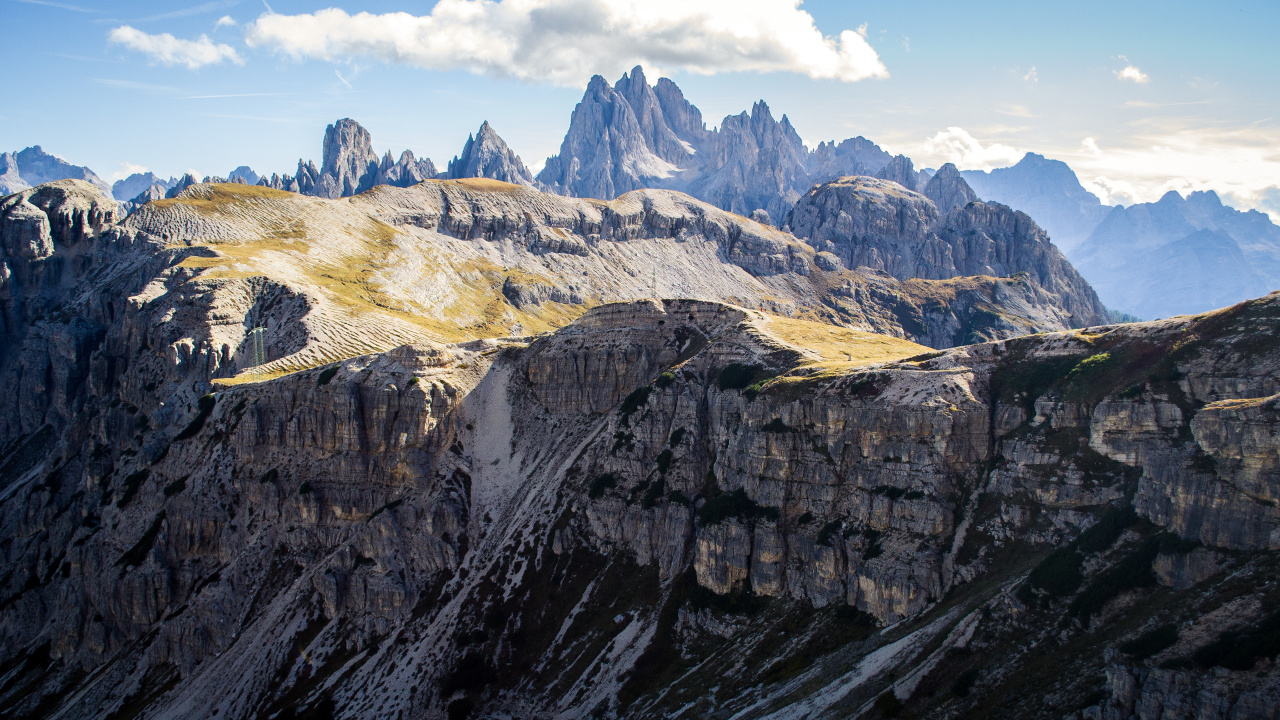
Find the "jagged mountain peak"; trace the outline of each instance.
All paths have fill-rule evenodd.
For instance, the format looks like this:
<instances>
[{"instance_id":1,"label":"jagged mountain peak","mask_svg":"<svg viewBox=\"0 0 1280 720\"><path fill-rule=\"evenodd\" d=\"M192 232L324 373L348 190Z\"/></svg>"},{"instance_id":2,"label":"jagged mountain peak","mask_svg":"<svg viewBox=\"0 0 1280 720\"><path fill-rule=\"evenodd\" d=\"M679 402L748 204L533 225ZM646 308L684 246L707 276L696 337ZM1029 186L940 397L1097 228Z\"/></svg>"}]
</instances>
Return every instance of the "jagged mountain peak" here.
<instances>
[{"instance_id":1,"label":"jagged mountain peak","mask_svg":"<svg viewBox=\"0 0 1280 720\"><path fill-rule=\"evenodd\" d=\"M474 135L470 135L460 155L455 157L449 164L446 176L451 179L470 178L488 178L516 184L532 186L536 183L534 177L519 158L489 124L486 120Z\"/></svg>"}]
</instances>

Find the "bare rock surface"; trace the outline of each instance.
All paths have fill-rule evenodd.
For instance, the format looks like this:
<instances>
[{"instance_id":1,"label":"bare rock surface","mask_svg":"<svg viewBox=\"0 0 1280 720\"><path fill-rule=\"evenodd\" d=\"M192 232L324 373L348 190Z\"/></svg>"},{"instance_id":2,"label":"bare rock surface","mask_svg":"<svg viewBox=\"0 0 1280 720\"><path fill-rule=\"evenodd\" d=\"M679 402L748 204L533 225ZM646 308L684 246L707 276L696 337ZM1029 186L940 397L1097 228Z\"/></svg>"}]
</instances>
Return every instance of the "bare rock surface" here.
<instances>
[{"instance_id":1,"label":"bare rock surface","mask_svg":"<svg viewBox=\"0 0 1280 720\"><path fill-rule=\"evenodd\" d=\"M670 191L640 191L607 203L557 197L490 180L436 181L330 201L245 185L197 185L118 220L118 206L86 184L70 180L21 192L0 207L6 335L0 358L0 514L0 661L8 674L0 703L13 716L273 717L853 717L896 702L916 717L1127 717L1211 707L1221 717L1267 717L1280 688L1265 638L1277 621L1277 451L1280 294L1171 321L1048 332L935 351L905 338L783 314L769 304L644 297L654 271L623 262L637 246L697 265L700 283L758 281L772 296L824 277L810 248L779 232ZM621 302L557 300L551 293L580 274L637 293ZM898 281L871 274L883 288L1004 288L980 279ZM274 366L251 374L250 329L263 328ZM479 319L446 335L440 318L460 304ZM519 336L489 318L505 313L550 331ZM849 286L861 308L875 305L869 280ZM433 314L409 301L454 292Z\"/></svg>"}]
</instances>

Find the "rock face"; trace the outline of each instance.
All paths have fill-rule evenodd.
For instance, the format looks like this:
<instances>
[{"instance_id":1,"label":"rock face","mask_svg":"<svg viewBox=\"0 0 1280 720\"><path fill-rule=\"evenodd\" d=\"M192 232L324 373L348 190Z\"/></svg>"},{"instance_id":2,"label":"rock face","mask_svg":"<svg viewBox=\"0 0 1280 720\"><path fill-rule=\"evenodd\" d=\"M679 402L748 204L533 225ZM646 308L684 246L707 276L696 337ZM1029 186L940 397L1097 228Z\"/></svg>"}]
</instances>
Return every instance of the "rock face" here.
<instances>
[{"instance_id":1,"label":"rock face","mask_svg":"<svg viewBox=\"0 0 1280 720\"><path fill-rule=\"evenodd\" d=\"M530 186L535 184L533 176L524 165L520 158L511 150L486 121L482 125L476 135L469 137L461 155L454 158L449 164L446 176L451 179L468 178L489 178L509 183Z\"/></svg>"},{"instance_id":2,"label":"rock face","mask_svg":"<svg viewBox=\"0 0 1280 720\"><path fill-rule=\"evenodd\" d=\"M408 149L402 153L398 161L392 159L390 151L380 159L372 148L371 134L351 118L344 118L327 127L323 141L321 166L317 167L313 162L300 160L295 176L272 174L271 178L261 177L256 183L268 187L317 197L330 198L348 197L367 190L377 185L391 185L397 187L407 187L437 175L436 169L429 159L417 160Z\"/></svg>"},{"instance_id":3,"label":"rock face","mask_svg":"<svg viewBox=\"0 0 1280 720\"><path fill-rule=\"evenodd\" d=\"M1070 312L1076 327L1106 322L1107 312L1089 286L1029 216L995 203L969 202L943 214L929 197L908 191L897 182L864 177L849 177L815 187L796 206L787 221L792 230L816 249L836 254L847 268L868 267L902 279L988 275L1000 277L1022 276L1054 297ZM940 199L954 201L970 195L952 166L942 168L929 184Z\"/></svg>"},{"instance_id":4,"label":"rock face","mask_svg":"<svg viewBox=\"0 0 1280 720\"><path fill-rule=\"evenodd\" d=\"M0 205L7 332L0 359L0 503L0 660L10 674L0 701L13 716L422 717L853 717L891 691L914 717L1116 717L1211 705L1225 717L1265 717L1280 696L1269 645L1239 642L1275 627L1275 552L1280 549L1279 294L1193 318L1041 334L933 352L908 341L704 300L640 300L596 306L567 325L536 337L417 342L296 370L229 377L250 356L246 332L263 327L273 354L281 342L354 344L315 321L339 313L388 333L395 318L418 313L392 292L400 283L417 297L458 291L466 275L440 275L455 252L479 276L492 256L515 287L538 285L524 258L572 269L633 248L705 245L781 288L821 275L786 235L667 191L644 191L604 204L541 195L528 188L475 181L435 181L334 202L243 185L198 185L116 222L114 203L75 181L25 191ZM340 296L342 266L370 267ZM385 267L358 260L374 248L392 259Z\"/></svg>"},{"instance_id":5,"label":"rock face","mask_svg":"<svg viewBox=\"0 0 1280 720\"><path fill-rule=\"evenodd\" d=\"M976 195L960 174L954 164L948 162L934 174L923 187L921 192L934 203L940 214L945 215L951 212L954 208L962 207L978 199Z\"/></svg>"},{"instance_id":6,"label":"rock face","mask_svg":"<svg viewBox=\"0 0 1280 720\"><path fill-rule=\"evenodd\" d=\"M1280 229L1265 214L1256 211L1240 212L1224 205L1214 192L1193 192L1185 198L1172 191L1156 202L1113 209L1073 254L1082 272L1094 283L1107 306L1142 317L1165 317L1183 313L1200 312L1280 288Z\"/></svg>"},{"instance_id":7,"label":"rock face","mask_svg":"<svg viewBox=\"0 0 1280 720\"><path fill-rule=\"evenodd\" d=\"M549 159L537 178L540 186L553 193L579 197L610 199L639 188L666 188L680 190L742 216L761 208L774 217L785 217L794 202L815 182L852 174L870 174L888 164L890 156L861 136L836 143L824 143L810 152L785 116L776 121L764 101L756 103L750 112L724 118L719 128L707 131L700 111L690 104L673 82L663 77L652 88L638 66L611 87L600 75L591 79L582 101L575 109L559 154Z\"/></svg>"},{"instance_id":8,"label":"rock face","mask_svg":"<svg viewBox=\"0 0 1280 720\"><path fill-rule=\"evenodd\" d=\"M1084 188L1074 172L1066 163L1028 152L1016 165L987 171L962 171L961 175L981 198L1007 205L1030 215L1047 231L1056 245L1071 258L1076 259L1074 252L1106 216L1111 208L1103 206L1099 198Z\"/></svg>"}]
</instances>

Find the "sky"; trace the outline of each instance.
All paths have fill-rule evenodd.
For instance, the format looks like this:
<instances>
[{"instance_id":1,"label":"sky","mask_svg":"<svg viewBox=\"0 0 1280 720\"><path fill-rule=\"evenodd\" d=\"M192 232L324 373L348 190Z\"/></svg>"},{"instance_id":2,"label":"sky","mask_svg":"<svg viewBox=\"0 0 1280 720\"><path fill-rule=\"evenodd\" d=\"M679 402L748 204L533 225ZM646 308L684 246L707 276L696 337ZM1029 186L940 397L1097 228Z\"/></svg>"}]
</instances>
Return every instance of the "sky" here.
<instances>
[{"instance_id":1,"label":"sky","mask_svg":"<svg viewBox=\"0 0 1280 720\"><path fill-rule=\"evenodd\" d=\"M862 135L926 168L954 161L962 170L1010 166L1028 150L1068 162L1087 187L1109 204L1153 201L1168 191L1215 190L1235 208L1264 210L1280 223L1280 15L1278 2L1141 2L1076 0L1072 3L797 0L441 0L434 2L259 0L100 2L93 0L0 0L0 62L6 70L7 101L0 105L0 151L38 145L111 181L145 169L161 175L223 175L242 164L264 173L294 173L299 158L319 160L325 125L352 116L369 130L378 152L409 150L443 168L486 119L535 171L558 149L586 82L597 72L612 81L638 63L651 80L673 78L712 126L764 99L778 118L785 113L808 144Z\"/></svg>"}]
</instances>

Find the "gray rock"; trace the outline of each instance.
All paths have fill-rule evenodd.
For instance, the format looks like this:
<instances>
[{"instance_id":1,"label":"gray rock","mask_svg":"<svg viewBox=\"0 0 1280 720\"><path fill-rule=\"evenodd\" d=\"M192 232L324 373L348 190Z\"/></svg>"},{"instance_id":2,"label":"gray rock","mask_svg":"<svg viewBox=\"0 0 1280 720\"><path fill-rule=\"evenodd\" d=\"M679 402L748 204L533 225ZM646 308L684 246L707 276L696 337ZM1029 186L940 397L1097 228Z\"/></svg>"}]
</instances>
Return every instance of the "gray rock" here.
<instances>
[{"instance_id":1,"label":"gray rock","mask_svg":"<svg viewBox=\"0 0 1280 720\"><path fill-rule=\"evenodd\" d=\"M8 195L28 188L31 185L21 178L16 156L12 153L0 153L0 195Z\"/></svg>"},{"instance_id":2,"label":"gray rock","mask_svg":"<svg viewBox=\"0 0 1280 720\"><path fill-rule=\"evenodd\" d=\"M928 181L921 193L934 202L940 214L945 215L958 207L962 207L977 199L976 195L961 176L955 165L951 163L946 163Z\"/></svg>"},{"instance_id":3,"label":"gray rock","mask_svg":"<svg viewBox=\"0 0 1280 720\"><path fill-rule=\"evenodd\" d=\"M1061 254L1029 216L994 203L969 203L944 216L928 197L904 189L900 182L855 176L815 187L797 204L788 219L789 226L816 249L834 251L848 268L862 266L886 272L897 278L945 278L980 275L1012 277L1022 274L1042 289L1060 300L1076 327L1107 323L1108 314L1090 286ZM935 189L945 188L946 177L934 177ZM962 188L953 185L953 195L963 196ZM897 169L904 170L909 162L903 158Z\"/></svg>"},{"instance_id":4,"label":"gray rock","mask_svg":"<svg viewBox=\"0 0 1280 720\"><path fill-rule=\"evenodd\" d=\"M178 183L178 178L163 179L149 171L144 173L134 173L124 179L118 181L112 185L111 194L116 200L123 202L132 201L140 194L148 191L153 187L159 185L163 190L161 196L163 198L163 193Z\"/></svg>"},{"instance_id":5,"label":"gray rock","mask_svg":"<svg viewBox=\"0 0 1280 720\"><path fill-rule=\"evenodd\" d=\"M490 178L510 183L532 186L536 183L533 176L520 159L485 121L475 136L470 136L460 155L450 161L446 175L449 179L468 178Z\"/></svg>"},{"instance_id":6,"label":"gray rock","mask_svg":"<svg viewBox=\"0 0 1280 720\"><path fill-rule=\"evenodd\" d=\"M885 166L875 173L875 177L897 183L908 190L916 191L918 177L910 159L902 155L897 155L888 162Z\"/></svg>"}]
</instances>

